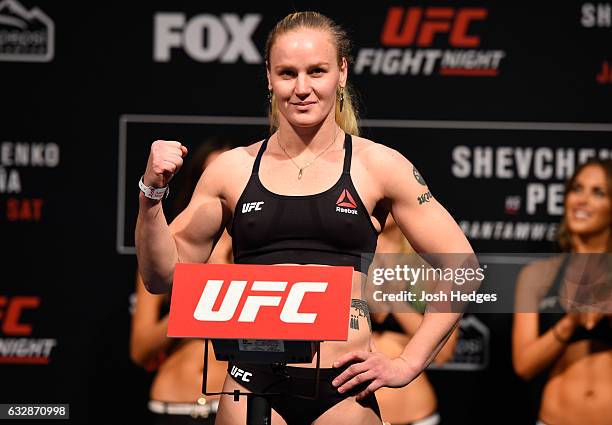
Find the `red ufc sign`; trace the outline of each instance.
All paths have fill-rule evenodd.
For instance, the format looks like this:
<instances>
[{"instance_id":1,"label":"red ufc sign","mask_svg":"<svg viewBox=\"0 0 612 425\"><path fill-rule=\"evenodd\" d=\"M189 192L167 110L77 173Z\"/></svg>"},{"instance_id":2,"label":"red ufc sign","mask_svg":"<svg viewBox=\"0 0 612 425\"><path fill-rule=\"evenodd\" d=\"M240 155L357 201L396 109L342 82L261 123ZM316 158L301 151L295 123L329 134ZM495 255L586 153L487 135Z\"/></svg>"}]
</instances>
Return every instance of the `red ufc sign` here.
<instances>
[{"instance_id":1,"label":"red ufc sign","mask_svg":"<svg viewBox=\"0 0 612 425\"><path fill-rule=\"evenodd\" d=\"M468 34L468 29L471 22L475 20L484 20L487 16L487 8L461 8L457 9L448 7L429 7L424 10L418 7L411 7L406 10L402 7L391 7L388 12L381 37L382 44L386 46L409 46L415 44L420 47L426 47L431 46L436 35L440 33L449 33L449 44L454 47L469 48L480 46L480 37Z\"/></svg>"},{"instance_id":2,"label":"red ufc sign","mask_svg":"<svg viewBox=\"0 0 612 425\"><path fill-rule=\"evenodd\" d=\"M193 264L177 264L174 275L168 331L168 336L177 337L248 339L280 339L284 340L343 341L348 339L349 318L353 268L348 267L306 266Z\"/></svg>"},{"instance_id":3,"label":"red ufc sign","mask_svg":"<svg viewBox=\"0 0 612 425\"><path fill-rule=\"evenodd\" d=\"M40 298L35 296L14 296L10 298L2 296L0 296L0 320L2 333L6 335L21 336L32 335L32 325L20 322L22 311L26 309L36 309L40 303Z\"/></svg>"}]
</instances>

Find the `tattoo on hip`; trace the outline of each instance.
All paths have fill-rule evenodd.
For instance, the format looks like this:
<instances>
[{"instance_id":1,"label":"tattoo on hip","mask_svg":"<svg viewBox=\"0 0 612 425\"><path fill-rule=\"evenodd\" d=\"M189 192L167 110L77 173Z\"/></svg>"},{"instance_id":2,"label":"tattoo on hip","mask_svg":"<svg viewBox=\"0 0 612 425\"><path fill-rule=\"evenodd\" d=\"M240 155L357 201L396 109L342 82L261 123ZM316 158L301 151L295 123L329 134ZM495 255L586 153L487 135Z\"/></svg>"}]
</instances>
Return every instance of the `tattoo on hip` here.
<instances>
[{"instance_id":1,"label":"tattoo on hip","mask_svg":"<svg viewBox=\"0 0 612 425\"><path fill-rule=\"evenodd\" d=\"M369 309L367 304L364 300L358 299L351 299L351 308L355 308L357 310L357 314L353 314L351 311L350 320L350 328L352 329L359 330L359 317L366 317L370 331L372 329Z\"/></svg>"}]
</instances>

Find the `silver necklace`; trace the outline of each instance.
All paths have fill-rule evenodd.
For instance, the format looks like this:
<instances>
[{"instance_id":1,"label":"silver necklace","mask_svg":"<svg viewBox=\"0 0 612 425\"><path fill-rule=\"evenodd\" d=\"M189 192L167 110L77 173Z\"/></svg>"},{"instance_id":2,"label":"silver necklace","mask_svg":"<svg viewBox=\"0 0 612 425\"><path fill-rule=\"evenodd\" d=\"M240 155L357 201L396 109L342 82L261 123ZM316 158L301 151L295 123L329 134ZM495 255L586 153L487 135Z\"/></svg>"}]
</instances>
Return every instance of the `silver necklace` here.
<instances>
[{"instance_id":1,"label":"silver necklace","mask_svg":"<svg viewBox=\"0 0 612 425\"><path fill-rule=\"evenodd\" d=\"M340 129L338 126L337 130L330 144L322 151L318 154L311 160L307 162L304 166L300 167L295 161L288 153L285 149L280 142L280 137L277 136L277 142L279 146L285 154L298 169L299 170L298 175L298 180L302 179L304 169L311 165L314 161L322 155L334 144Z\"/></svg>"}]
</instances>

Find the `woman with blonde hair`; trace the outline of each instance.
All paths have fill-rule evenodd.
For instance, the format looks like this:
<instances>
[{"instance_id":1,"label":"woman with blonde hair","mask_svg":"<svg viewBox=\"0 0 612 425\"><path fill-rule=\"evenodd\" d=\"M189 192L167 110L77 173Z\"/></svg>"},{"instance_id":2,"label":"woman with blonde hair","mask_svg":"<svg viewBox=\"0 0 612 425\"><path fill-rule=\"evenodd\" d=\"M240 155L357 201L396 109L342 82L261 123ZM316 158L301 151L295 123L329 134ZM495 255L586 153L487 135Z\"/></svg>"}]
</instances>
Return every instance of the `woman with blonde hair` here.
<instances>
[{"instance_id":1,"label":"woman with blonde hair","mask_svg":"<svg viewBox=\"0 0 612 425\"><path fill-rule=\"evenodd\" d=\"M268 37L265 56L269 91L271 136L249 146L224 153L204 173L186 210L169 225L164 216L160 200L171 177L178 171L187 152L180 142L159 140L153 143L143 179L136 233L139 268L150 292L168 292L176 262L206 262L213 248L216 236L226 227L231 231L234 261L240 264L303 264L353 267L351 315L356 316L367 308L360 286L369 266L362 262L362 253L374 253L378 234L390 213L417 251L472 253L471 247L453 218L430 194L425 183L401 154L385 146L360 137L348 82L350 55L347 33L330 19L316 12L300 12L288 15L277 24ZM426 312L421 325L402 352L392 358L371 349L367 315L361 315L358 320L347 320L348 341L322 343L319 397L313 401L303 398L312 393L314 363L297 366L260 365L238 362L230 365L249 373L249 382L228 375L223 391L261 392L265 389L284 394L271 399L273 424L381 424L374 392L383 386L398 387L407 385L431 362L448 337L461 314L438 315ZM222 396L216 424L244 424L247 404L243 396L236 403L231 396ZM256 212L241 207L256 201L260 207ZM281 387L269 387L280 380Z\"/></svg>"}]
</instances>

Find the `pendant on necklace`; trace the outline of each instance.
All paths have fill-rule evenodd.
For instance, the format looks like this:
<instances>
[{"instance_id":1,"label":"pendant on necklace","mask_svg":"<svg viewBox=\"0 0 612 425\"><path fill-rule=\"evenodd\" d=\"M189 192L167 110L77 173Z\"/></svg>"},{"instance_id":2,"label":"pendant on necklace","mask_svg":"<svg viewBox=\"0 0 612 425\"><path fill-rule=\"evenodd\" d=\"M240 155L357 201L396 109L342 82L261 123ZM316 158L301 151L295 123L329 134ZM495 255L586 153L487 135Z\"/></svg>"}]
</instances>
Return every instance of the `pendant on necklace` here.
<instances>
[{"instance_id":1,"label":"pendant on necklace","mask_svg":"<svg viewBox=\"0 0 612 425\"><path fill-rule=\"evenodd\" d=\"M300 168L299 171L298 175L298 179L299 181L302 177L303 172L303 168Z\"/></svg>"}]
</instances>

